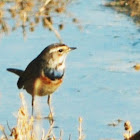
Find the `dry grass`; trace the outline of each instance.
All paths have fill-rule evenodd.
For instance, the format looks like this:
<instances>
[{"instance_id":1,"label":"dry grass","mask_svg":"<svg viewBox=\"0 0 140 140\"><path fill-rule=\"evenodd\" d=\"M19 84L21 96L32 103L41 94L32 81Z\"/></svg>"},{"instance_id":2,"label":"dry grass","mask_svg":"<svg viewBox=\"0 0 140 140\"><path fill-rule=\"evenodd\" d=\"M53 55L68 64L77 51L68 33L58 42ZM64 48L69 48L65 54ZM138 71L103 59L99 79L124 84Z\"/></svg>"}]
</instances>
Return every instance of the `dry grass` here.
<instances>
[{"instance_id":1,"label":"dry grass","mask_svg":"<svg viewBox=\"0 0 140 140\"><path fill-rule=\"evenodd\" d=\"M35 123L37 118L34 117L29 115L26 102L22 93L20 93L20 98L22 103L20 108L19 109L16 118L17 118L17 122L15 127L11 128L10 129L9 125L7 126L9 129L11 134L9 136L5 131L5 130L4 126L0 125L0 130L2 133L2 137L1 135L0 140L63 140L63 132L61 129L59 137L56 137L54 131L54 121L52 121L48 120L49 128L47 131L43 129L41 125L39 123ZM131 121L126 121L124 124L125 133L123 134L125 140L139 140L140 138L140 131L134 134L132 132L132 126L130 122ZM78 135L78 136L77 140L84 140L85 138L85 136L83 132L83 128L82 126L83 120L80 116L79 118ZM122 122L122 120L117 120L118 123ZM71 140L71 133L69 136L69 140ZM109 123L109 126L113 126L115 125L110 125ZM41 131L38 131L39 130Z\"/></svg>"},{"instance_id":2,"label":"dry grass","mask_svg":"<svg viewBox=\"0 0 140 140\"><path fill-rule=\"evenodd\" d=\"M104 5L115 8L117 11L125 13L131 16L132 18L133 16L134 21L139 24L140 24L140 0L114 0L112 1L107 3Z\"/></svg>"},{"instance_id":3,"label":"dry grass","mask_svg":"<svg viewBox=\"0 0 140 140\"><path fill-rule=\"evenodd\" d=\"M0 125L0 129L3 134L0 138L0 140L54 140L59 139L57 140L62 140L62 131L60 131L60 136L61 137L57 138L56 137L53 130L54 126L54 121L50 123L49 124L49 128L47 132L45 134L45 131L40 125L35 123L35 119L34 117L29 115L27 108L27 106L26 102L22 93L20 93L20 97L22 104L17 114L17 123L15 127L13 128L9 128L9 125L8 127L10 131L11 134L10 135L6 134L4 126ZM84 136L82 128L82 121L83 121L81 117L79 119L79 126L78 130L79 134L78 140L83 140L84 138ZM37 134L40 132L37 130L42 130L42 132L41 134ZM68 139L71 140L71 137Z\"/></svg>"},{"instance_id":4,"label":"dry grass","mask_svg":"<svg viewBox=\"0 0 140 140\"><path fill-rule=\"evenodd\" d=\"M132 131L133 129L130 121L126 121L125 123L124 121L124 125L125 133L122 135L124 136L124 140L140 140L140 131L136 132L138 133L133 134Z\"/></svg>"},{"instance_id":5,"label":"dry grass","mask_svg":"<svg viewBox=\"0 0 140 140\"><path fill-rule=\"evenodd\" d=\"M22 28L22 31L25 38L26 36L27 31L33 32L37 26L38 24L42 23L43 27L48 29L51 31L53 31L56 36L59 40L61 43L62 41L62 39L58 30L62 30L64 26L64 18L63 18L58 15L62 14L69 15L67 9L67 8L74 0L29 0L4 0L0 1L0 34L4 33L3 32L7 34L8 32L13 31L17 29ZM75 17L71 16L68 17L75 23L75 18L77 22L77 20ZM55 19L59 16L61 20L60 20L56 22ZM12 20L13 22L10 21ZM55 28L57 27L58 29Z\"/></svg>"}]
</instances>

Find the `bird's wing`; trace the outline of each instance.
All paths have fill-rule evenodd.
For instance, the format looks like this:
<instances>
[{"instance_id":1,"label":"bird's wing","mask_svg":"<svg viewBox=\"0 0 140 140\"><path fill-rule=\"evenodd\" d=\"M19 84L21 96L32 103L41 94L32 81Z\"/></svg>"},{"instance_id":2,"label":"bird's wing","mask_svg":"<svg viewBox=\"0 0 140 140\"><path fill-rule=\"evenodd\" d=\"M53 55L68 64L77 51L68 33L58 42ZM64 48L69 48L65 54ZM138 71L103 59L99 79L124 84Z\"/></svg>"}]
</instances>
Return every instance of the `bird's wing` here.
<instances>
[{"instance_id":1,"label":"bird's wing","mask_svg":"<svg viewBox=\"0 0 140 140\"><path fill-rule=\"evenodd\" d=\"M35 59L30 63L29 64L23 73L19 78L19 79L17 83L18 88L20 89L24 87L24 83L29 82L27 81L32 81L38 77L39 77L40 73L40 68L41 70L40 65L40 64L39 60Z\"/></svg>"}]
</instances>

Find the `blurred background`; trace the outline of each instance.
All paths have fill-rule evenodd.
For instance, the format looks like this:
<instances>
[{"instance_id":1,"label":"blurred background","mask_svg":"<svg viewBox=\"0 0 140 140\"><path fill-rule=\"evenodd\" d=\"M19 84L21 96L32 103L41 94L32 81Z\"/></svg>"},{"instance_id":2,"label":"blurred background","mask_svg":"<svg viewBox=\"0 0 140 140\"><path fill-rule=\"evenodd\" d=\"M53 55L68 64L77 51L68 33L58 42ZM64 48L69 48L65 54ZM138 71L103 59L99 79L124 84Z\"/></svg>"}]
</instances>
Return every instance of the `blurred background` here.
<instances>
[{"instance_id":1,"label":"blurred background","mask_svg":"<svg viewBox=\"0 0 140 140\"><path fill-rule=\"evenodd\" d=\"M55 126L54 130L57 137L61 129L63 130L63 139L67 139L71 133L71 139L78 139L78 119L81 115L83 119L83 130L86 140L96 139L101 140L113 139L118 140L123 139L124 128L123 127L124 121L129 120L131 121L133 128L133 132L137 132L139 130L140 114L139 110L140 100L140 72L135 70L133 66L140 63L140 29L137 21L138 15L131 14L130 9L127 13L131 0L126 2L118 1L117 2L105 0L71 0L73 1L65 0L60 1L56 0L45 1L33 0L25 0L27 1L17 0L14 1L10 0L8 1L0 1L0 78L1 82L0 87L0 123L6 127L7 127L7 121L12 128L16 123L15 113L16 114L21 104L19 97L20 92L24 93L26 100L29 105L28 107L31 113L31 96L24 90L18 90L16 82L17 84L18 77L6 71L7 68L18 68L24 70L31 60L33 60L44 48L50 44L58 42L63 42L69 46L78 48L76 50L69 54L66 65L67 67L63 85L52 95L52 104L54 112ZM49 111L47 104L47 97L37 98L43 115L44 117ZM40 122L44 128L48 128L48 124L47 120L40 120Z\"/></svg>"}]
</instances>

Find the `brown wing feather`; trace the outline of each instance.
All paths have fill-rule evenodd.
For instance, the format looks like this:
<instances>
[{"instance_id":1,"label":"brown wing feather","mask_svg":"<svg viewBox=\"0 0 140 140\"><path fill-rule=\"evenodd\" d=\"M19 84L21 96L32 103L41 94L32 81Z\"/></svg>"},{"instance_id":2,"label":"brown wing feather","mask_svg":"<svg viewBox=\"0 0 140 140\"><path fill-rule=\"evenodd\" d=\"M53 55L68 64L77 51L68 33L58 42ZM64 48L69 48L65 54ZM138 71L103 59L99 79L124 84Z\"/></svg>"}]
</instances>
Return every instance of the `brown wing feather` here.
<instances>
[{"instance_id":1,"label":"brown wing feather","mask_svg":"<svg viewBox=\"0 0 140 140\"><path fill-rule=\"evenodd\" d=\"M18 88L20 89L24 87L26 82L27 85L28 83L29 82L33 82L38 76L39 78L40 72L40 67L39 60L35 59L30 63L29 64L23 73L20 77L17 83Z\"/></svg>"}]
</instances>

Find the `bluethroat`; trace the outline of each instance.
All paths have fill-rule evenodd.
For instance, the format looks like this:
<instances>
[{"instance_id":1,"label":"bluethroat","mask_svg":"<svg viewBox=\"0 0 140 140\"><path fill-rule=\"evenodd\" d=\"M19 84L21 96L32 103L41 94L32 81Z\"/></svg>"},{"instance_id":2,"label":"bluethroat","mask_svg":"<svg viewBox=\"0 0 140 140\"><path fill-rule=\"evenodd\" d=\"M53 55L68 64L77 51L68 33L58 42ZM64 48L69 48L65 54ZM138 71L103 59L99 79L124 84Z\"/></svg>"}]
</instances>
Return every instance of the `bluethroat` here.
<instances>
[{"instance_id":1,"label":"bluethroat","mask_svg":"<svg viewBox=\"0 0 140 140\"><path fill-rule=\"evenodd\" d=\"M65 71L65 60L68 53L72 50L76 49L77 48L68 47L67 45L59 43L55 43L57 44L52 44L47 47L32 61L29 64L26 68L25 70L21 70L12 68L8 68L7 70L19 76L19 78L17 84L17 85L19 89L23 88L24 89L32 96L32 114L33 116L34 98L36 96L43 96L48 95L48 105L50 105L50 95L56 91L57 89L61 84L62 83Z\"/></svg>"}]
</instances>

